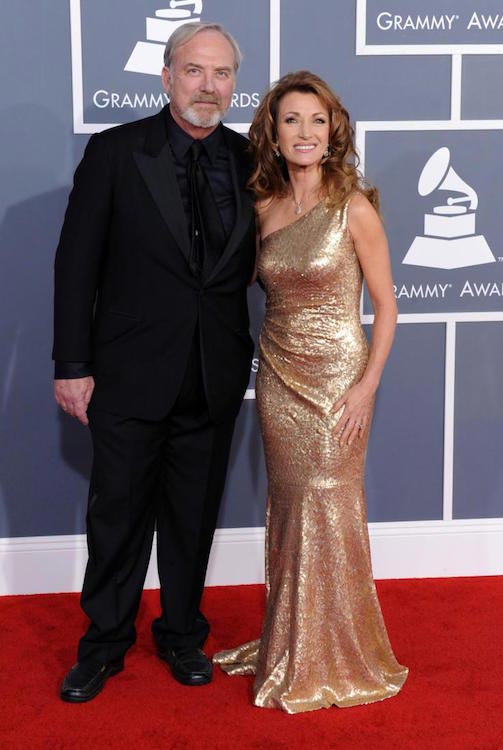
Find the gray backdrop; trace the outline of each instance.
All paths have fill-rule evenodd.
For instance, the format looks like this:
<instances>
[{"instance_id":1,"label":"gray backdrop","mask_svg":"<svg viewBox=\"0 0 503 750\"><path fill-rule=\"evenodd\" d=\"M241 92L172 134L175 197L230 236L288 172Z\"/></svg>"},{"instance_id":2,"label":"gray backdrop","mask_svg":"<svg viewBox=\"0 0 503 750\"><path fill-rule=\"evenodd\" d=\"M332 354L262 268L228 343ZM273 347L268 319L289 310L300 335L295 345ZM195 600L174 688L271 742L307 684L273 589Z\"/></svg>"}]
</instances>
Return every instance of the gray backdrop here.
<instances>
[{"instance_id":1,"label":"gray backdrop","mask_svg":"<svg viewBox=\"0 0 503 750\"><path fill-rule=\"evenodd\" d=\"M369 451L367 476L369 515L371 521L417 521L443 518L446 322L456 324L454 359L453 491L452 514L455 519L502 516L500 442L503 396L500 373L503 367L501 318L503 289L501 192L502 188L503 67L500 55L503 31L497 2L413 0L358 2L365 49L356 54L357 9L354 0L319 0L307 26L305 0L271 0L273 11L279 8L280 27L270 28L270 1L203 0L200 14L196 2L188 7L192 18L222 21L242 43L245 60L228 121L243 131L272 75L306 67L320 74L338 91L355 121L374 123L360 132L359 145L365 149L365 172L381 189L384 216L389 237L401 319L395 344L380 390ZM91 443L86 429L57 410L52 398L51 331L52 262L73 173L92 130L152 114L163 103L162 90L155 75L123 70L138 41L148 46L145 23L160 6L148 0L23 0L2 4L0 20L0 68L3 76L0 104L0 275L0 537L83 533ZM485 238L493 262L452 269L407 265L402 262L415 236L423 237L424 215L445 202L449 193L439 190L442 173L433 192L421 197L416 187L423 167L436 150L448 147L451 167L477 196L476 236ZM247 399L239 416L220 527L263 526L266 482L254 400ZM468 129L451 123L451 70L456 45L485 45L463 50L460 116L473 122ZM258 333L263 304L259 288L250 291L254 335ZM415 50L414 45L446 45L441 54ZM401 129L390 129L389 122L410 123ZM438 254L439 243L433 238L430 252ZM372 313L365 298L362 312Z\"/></svg>"}]
</instances>

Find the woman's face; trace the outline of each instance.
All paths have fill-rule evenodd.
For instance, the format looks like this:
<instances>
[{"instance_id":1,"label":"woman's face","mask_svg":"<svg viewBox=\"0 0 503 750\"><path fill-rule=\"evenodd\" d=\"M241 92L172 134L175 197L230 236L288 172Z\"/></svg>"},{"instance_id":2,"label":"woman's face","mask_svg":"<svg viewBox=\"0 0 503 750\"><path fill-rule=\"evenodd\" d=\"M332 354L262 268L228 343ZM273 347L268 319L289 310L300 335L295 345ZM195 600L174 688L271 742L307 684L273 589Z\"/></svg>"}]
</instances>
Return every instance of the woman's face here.
<instances>
[{"instance_id":1,"label":"woman's face","mask_svg":"<svg viewBox=\"0 0 503 750\"><path fill-rule=\"evenodd\" d=\"M279 150L284 157L288 166L304 168L319 164L329 141L329 113L317 96L311 93L291 92L281 98L278 105L277 126L277 133Z\"/></svg>"}]
</instances>

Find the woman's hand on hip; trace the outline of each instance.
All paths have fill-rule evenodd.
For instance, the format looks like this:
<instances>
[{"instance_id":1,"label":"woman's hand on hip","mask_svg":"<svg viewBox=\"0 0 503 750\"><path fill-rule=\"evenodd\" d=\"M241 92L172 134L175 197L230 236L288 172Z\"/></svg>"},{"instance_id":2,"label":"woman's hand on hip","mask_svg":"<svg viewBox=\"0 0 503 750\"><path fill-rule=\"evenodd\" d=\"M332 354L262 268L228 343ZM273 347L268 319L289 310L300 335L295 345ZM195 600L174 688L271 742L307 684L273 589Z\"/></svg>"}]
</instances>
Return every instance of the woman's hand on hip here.
<instances>
[{"instance_id":1,"label":"woman's hand on hip","mask_svg":"<svg viewBox=\"0 0 503 750\"><path fill-rule=\"evenodd\" d=\"M361 381L349 389L334 405L333 410L334 415L342 409L342 413L335 427L335 432L338 436L340 446L351 445L354 440L362 437L364 432L368 427L370 422L375 389Z\"/></svg>"}]
</instances>

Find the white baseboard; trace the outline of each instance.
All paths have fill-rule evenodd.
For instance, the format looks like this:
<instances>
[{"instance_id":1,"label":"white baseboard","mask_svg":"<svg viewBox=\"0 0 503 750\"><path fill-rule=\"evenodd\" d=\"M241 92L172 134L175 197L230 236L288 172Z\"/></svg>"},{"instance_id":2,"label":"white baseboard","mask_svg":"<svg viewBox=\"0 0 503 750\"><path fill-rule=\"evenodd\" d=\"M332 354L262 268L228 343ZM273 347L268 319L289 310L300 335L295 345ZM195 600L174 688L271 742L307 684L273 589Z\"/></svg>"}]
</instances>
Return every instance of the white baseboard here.
<instances>
[{"instance_id":1,"label":"white baseboard","mask_svg":"<svg viewBox=\"0 0 503 750\"><path fill-rule=\"evenodd\" d=\"M503 518L473 521L445 521L382 523L370 524L370 533L374 574L377 579L498 575L503 574ZM87 555L86 543L83 535L10 538L0 539L0 595L80 591ZM262 583L264 579L263 547L264 528L217 529L211 555L206 583L210 586ZM156 570L154 548L144 588L157 588L159 584Z\"/></svg>"}]
</instances>

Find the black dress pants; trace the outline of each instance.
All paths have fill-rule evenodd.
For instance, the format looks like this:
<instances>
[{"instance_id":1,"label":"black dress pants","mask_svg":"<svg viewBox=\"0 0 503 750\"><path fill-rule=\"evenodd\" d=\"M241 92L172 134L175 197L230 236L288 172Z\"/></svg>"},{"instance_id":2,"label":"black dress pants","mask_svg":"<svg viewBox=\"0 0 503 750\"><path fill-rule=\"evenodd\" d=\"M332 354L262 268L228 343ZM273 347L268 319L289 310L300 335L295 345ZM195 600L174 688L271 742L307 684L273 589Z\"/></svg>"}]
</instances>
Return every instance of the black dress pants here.
<instances>
[{"instance_id":1,"label":"black dress pants","mask_svg":"<svg viewBox=\"0 0 503 750\"><path fill-rule=\"evenodd\" d=\"M88 413L94 451L87 519L89 557L80 604L92 622L79 644L78 660L100 663L122 658L136 638L134 622L138 609L156 527L158 568L161 587L161 615L153 623L153 633L158 648L202 646L209 632L209 624L199 608L220 501L224 486L234 422L214 425L209 418L204 392L198 346L194 343L180 393L170 414L161 421L149 421L115 415L90 408Z\"/></svg>"}]
</instances>

